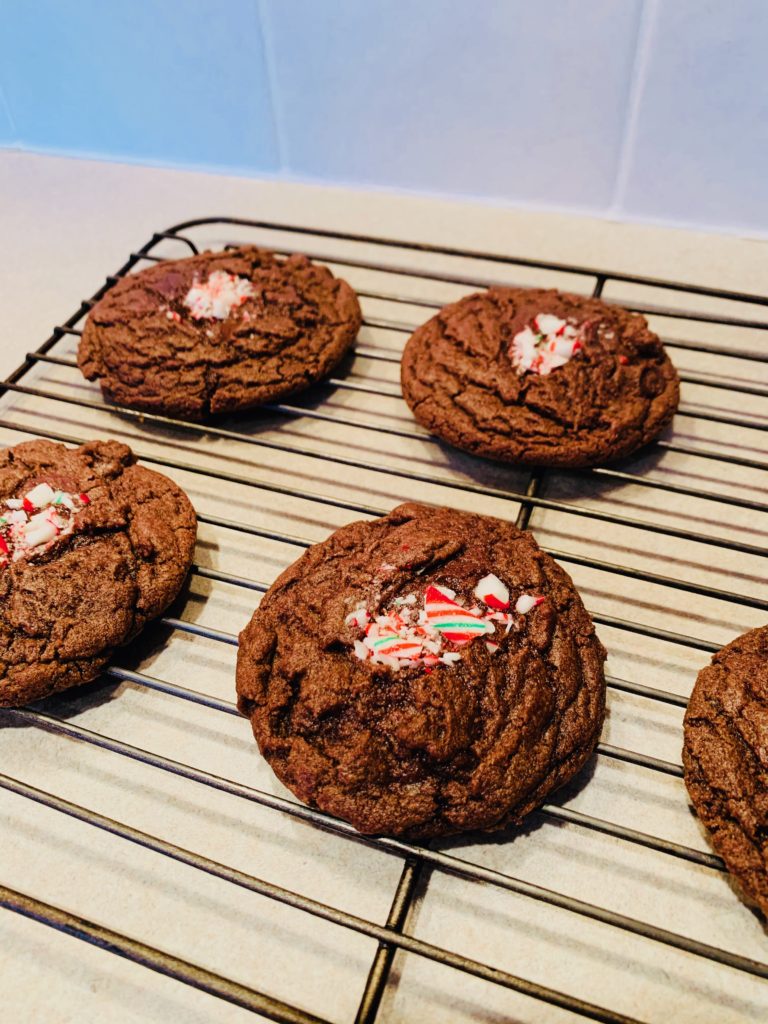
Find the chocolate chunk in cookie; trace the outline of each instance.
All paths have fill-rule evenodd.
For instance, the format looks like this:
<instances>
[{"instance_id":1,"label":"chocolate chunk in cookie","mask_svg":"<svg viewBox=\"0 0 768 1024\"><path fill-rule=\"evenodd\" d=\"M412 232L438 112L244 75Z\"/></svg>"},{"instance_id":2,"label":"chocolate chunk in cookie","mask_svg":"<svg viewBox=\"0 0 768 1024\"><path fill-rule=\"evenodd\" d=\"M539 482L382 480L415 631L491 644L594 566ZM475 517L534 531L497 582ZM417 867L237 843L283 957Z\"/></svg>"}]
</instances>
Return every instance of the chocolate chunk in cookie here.
<instances>
[{"instance_id":1,"label":"chocolate chunk in cookie","mask_svg":"<svg viewBox=\"0 0 768 1024\"><path fill-rule=\"evenodd\" d=\"M672 418L679 401L678 376L657 336L651 332L644 317L597 300L553 291L494 287L445 307L411 336L404 351L401 371L403 394L416 419L435 435L466 451L519 464L558 467L586 467L626 456L658 436Z\"/></svg>"},{"instance_id":2,"label":"chocolate chunk in cookie","mask_svg":"<svg viewBox=\"0 0 768 1024\"><path fill-rule=\"evenodd\" d=\"M149 620L161 614L178 594L192 562L196 533L196 517L188 498L178 486L162 475L137 465L129 448L115 441L91 442L73 450L49 441L30 441L0 452L0 706L20 705L95 678L115 648L133 638Z\"/></svg>"},{"instance_id":3,"label":"chocolate chunk in cookie","mask_svg":"<svg viewBox=\"0 0 768 1024\"><path fill-rule=\"evenodd\" d=\"M595 748L605 714L604 651L570 578L536 543L532 536L499 519L407 503L380 520L352 523L310 549L273 584L240 639L237 672L239 707L250 719L260 749L280 780L301 799L351 823L362 832L428 837L475 829L492 830L519 821L580 770Z\"/></svg>"},{"instance_id":4,"label":"chocolate chunk in cookie","mask_svg":"<svg viewBox=\"0 0 768 1024\"><path fill-rule=\"evenodd\" d=\"M210 415L258 406L302 389L328 375L351 347L361 324L360 304L350 286L304 256L295 255L285 259L253 246L207 253L183 260L163 262L120 280L93 308L86 323L78 353L79 368L88 380L100 379L103 395L112 402L137 409L198 420Z\"/></svg>"},{"instance_id":5,"label":"chocolate chunk in cookie","mask_svg":"<svg viewBox=\"0 0 768 1024\"><path fill-rule=\"evenodd\" d=\"M683 759L686 785L697 814L710 833L713 844L749 900L755 902L768 916L768 625L748 632L724 647L699 674L685 715Z\"/></svg>"}]
</instances>

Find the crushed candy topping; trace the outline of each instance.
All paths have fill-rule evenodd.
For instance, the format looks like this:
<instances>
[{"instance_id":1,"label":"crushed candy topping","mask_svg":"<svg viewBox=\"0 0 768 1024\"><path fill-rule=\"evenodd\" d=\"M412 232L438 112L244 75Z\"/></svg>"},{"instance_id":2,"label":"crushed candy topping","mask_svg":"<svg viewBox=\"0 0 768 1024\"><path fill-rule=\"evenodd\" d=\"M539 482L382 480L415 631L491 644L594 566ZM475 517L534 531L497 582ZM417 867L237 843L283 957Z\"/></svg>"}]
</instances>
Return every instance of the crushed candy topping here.
<instances>
[{"instance_id":1,"label":"crushed candy topping","mask_svg":"<svg viewBox=\"0 0 768 1024\"><path fill-rule=\"evenodd\" d=\"M486 604L496 610L503 611L509 608L510 601L508 588L502 582L499 578L492 574L489 574L481 579L478 583L473 594Z\"/></svg>"},{"instance_id":2,"label":"crushed candy topping","mask_svg":"<svg viewBox=\"0 0 768 1024\"><path fill-rule=\"evenodd\" d=\"M484 637L488 651L494 655L500 648L500 633L509 634L516 617L510 610L510 591L497 576L490 574L478 581L474 594L484 606L467 607L458 600L455 592L446 586L428 585L421 600L413 593L395 599L385 613L374 616L365 602L361 602L345 617L345 624L359 631L361 636L353 641L353 652L358 659L384 665L396 670L407 665L422 665L429 672L438 664L453 664L461 660L461 651L449 648L462 648L478 637ZM524 594L518 597L515 606L516 615L523 615L545 599Z\"/></svg>"},{"instance_id":3,"label":"crushed candy topping","mask_svg":"<svg viewBox=\"0 0 768 1024\"><path fill-rule=\"evenodd\" d=\"M523 594L516 600L515 609L517 613L522 615L526 614L536 606L544 601L543 596L535 596L527 594Z\"/></svg>"},{"instance_id":4,"label":"crushed candy topping","mask_svg":"<svg viewBox=\"0 0 768 1024\"><path fill-rule=\"evenodd\" d=\"M73 533L75 514L91 503L87 494L74 494L53 488L48 483L39 483L21 498L0 499L0 567L44 552L58 539Z\"/></svg>"},{"instance_id":5,"label":"crushed candy topping","mask_svg":"<svg viewBox=\"0 0 768 1024\"><path fill-rule=\"evenodd\" d=\"M509 350L509 355L516 370L521 374L528 371L543 375L547 375L553 370L566 364L583 346L580 329L551 314L539 313L533 319L532 323L513 337Z\"/></svg>"},{"instance_id":6,"label":"crushed candy topping","mask_svg":"<svg viewBox=\"0 0 768 1024\"><path fill-rule=\"evenodd\" d=\"M217 269L211 273L205 282L201 282L196 278L183 301L194 319L215 318L221 320L226 319L234 308L241 305L254 294L254 287L249 280Z\"/></svg>"}]
</instances>

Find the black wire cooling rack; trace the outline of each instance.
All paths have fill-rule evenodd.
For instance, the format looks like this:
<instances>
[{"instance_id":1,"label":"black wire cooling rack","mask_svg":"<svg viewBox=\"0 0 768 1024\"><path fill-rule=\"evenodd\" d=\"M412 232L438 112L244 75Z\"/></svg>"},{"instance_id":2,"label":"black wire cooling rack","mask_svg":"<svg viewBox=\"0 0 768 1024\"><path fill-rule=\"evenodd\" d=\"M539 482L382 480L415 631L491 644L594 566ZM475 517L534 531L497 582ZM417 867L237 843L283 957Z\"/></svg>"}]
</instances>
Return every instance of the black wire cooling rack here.
<instances>
[{"instance_id":1,"label":"black wire cooling rack","mask_svg":"<svg viewBox=\"0 0 768 1024\"><path fill-rule=\"evenodd\" d=\"M525 529L531 523L546 548L572 572L609 582L606 600L590 609L612 654L625 641L632 651L645 639L699 664L739 629L759 624L768 608L763 592L768 536L764 436L768 423L768 386L758 380L767 360L768 297L574 266L235 218L203 218L155 233L3 383L0 428L7 432L80 444L90 436L77 416L90 411L109 416L116 430L133 425L132 445L143 460L168 472L202 476L207 481L258 489L276 503L297 500L350 517L383 515L390 508L364 502L344 483L362 474L381 497L425 487L450 505L452 497L515 519ZM583 471L517 471L454 454L415 426L402 406L397 385L398 352L410 330L451 297L493 282L554 283L559 274L570 288L647 313L681 367L683 401L673 433L623 465ZM288 402L217 426L105 407L97 388L80 382L72 347L91 305L121 277L155 260L180 256L214 235L220 244L257 241L279 251L302 250L346 274L360 294L366 318L355 358L344 373ZM684 954L687 974L719 965L726 986L746 976L768 979L768 957L746 955L707 932L707 940L657 921L569 894L560 878L545 886L464 856L462 849L359 836L347 825L287 798L84 727L56 710L55 700L42 707L3 711L3 719L98 749L264 808L399 858L401 869L384 925L201 855L16 778L0 774L0 788L221 880L374 940L378 945L367 971L355 1017L358 1023L390 1019L383 997L399 980L403 959L414 956L528 997L515 1006L515 1019L541 1020L543 1003L579 1017L616 1024L648 1018L613 1009L614 997L594 1001L457 951L452 941L437 942L418 937L413 912L440 876L452 876L494 892L522 897L534 925L544 905L598 924L607 956L620 932ZM307 1022L324 1019L289 1002L154 947L151 930L139 940L27 894L0 885L0 903L11 910L274 1021ZM574 845L589 833L666 859L696 872L723 874L723 865L697 833L693 842L639 828L640 814L629 823L587 811L559 795L537 814L542 828L567 828ZM114 681L236 717L234 703L116 663L104 673ZM639 707L685 709L687 686L665 688L647 673L608 675L610 694L637 699ZM681 765L638 746L601 742L595 758L680 782ZM274 528L197 510L201 524L235 534L252 545L275 542L300 550L310 539ZM202 451L207 440L273 457L280 472L236 472L237 458L187 462L175 457L177 449ZM232 646L237 636L187 617L183 608L161 620L167 630ZM193 577L254 593L253 604L270 583L196 561ZM660 626L655 607L695 608L698 600L709 611L690 617L708 637ZM670 572L650 571L646 557L660 551ZM569 550L560 550L564 521L577 524ZM311 487L297 465L323 467ZM713 639L708 624L722 622L726 635ZM750 916L733 895L734 913ZM619 561L601 556L619 549Z\"/></svg>"}]
</instances>

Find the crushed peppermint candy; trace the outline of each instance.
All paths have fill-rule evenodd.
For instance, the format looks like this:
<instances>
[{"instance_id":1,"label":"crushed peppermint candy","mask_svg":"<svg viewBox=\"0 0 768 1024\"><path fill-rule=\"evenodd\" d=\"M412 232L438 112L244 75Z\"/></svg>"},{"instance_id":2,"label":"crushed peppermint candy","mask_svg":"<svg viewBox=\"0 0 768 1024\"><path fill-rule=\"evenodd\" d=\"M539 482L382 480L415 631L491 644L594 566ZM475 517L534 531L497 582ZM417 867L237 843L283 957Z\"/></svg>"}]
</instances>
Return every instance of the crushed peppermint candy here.
<instances>
[{"instance_id":1,"label":"crushed peppermint candy","mask_svg":"<svg viewBox=\"0 0 768 1024\"><path fill-rule=\"evenodd\" d=\"M211 273L205 282L201 282L196 278L183 301L194 319L206 319L215 318L221 320L227 319L234 308L241 305L254 294L254 288L250 280L217 269Z\"/></svg>"},{"instance_id":2,"label":"crushed peppermint candy","mask_svg":"<svg viewBox=\"0 0 768 1024\"><path fill-rule=\"evenodd\" d=\"M74 529L75 514L89 504L90 500L87 494L74 494L53 488L48 483L39 483L21 498L0 499L0 568L9 563L32 557L46 551L57 540L72 533Z\"/></svg>"},{"instance_id":3,"label":"crushed peppermint candy","mask_svg":"<svg viewBox=\"0 0 768 1024\"><path fill-rule=\"evenodd\" d=\"M360 602L345 618L345 624L359 631L363 636L352 641L354 654L360 660L385 665L396 670L407 665L421 665L429 672L438 664L452 665L462 659L460 648L483 636L489 653L494 654L500 649L500 633L508 635L516 618L510 610L510 591L496 575L489 574L478 582L473 594L486 606L467 607L458 600L455 591L443 585L427 585L421 602L414 592L394 599L390 608L382 614L374 615L364 602ZM517 598L514 611L522 616L545 599L524 594Z\"/></svg>"},{"instance_id":4,"label":"crushed peppermint candy","mask_svg":"<svg viewBox=\"0 0 768 1024\"><path fill-rule=\"evenodd\" d=\"M547 375L553 370L566 364L583 346L580 329L552 314L538 313L530 324L515 335L508 351L515 369L521 374L528 371L543 375Z\"/></svg>"},{"instance_id":5,"label":"crushed peppermint candy","mask_svg":"<svg viewBox=\"0 0 768 1024\"><path fill-rule=\"evenodd\" d=\"M515 609L517 613L522 615L526 614L536 606L544 601L544 597L540 596L535 596L527 594L523 594L516 600Z\"/></svg>"},{"instance_id":6,"label":"crushed peppermint candy","mask_svg":"<svg viewBox=\"0 0 768 1024\"><path fill-rule=\"evenodd\" d=\"M478 583L474 591L475 596L494 609L501 611L508 609L510 601L509 596L509 590L498 577L493 574L489 574L481 579Z\"/></svg>"},{"instance_id":7,"label":"crushed peppermint candy","mask_svg":"<svg viewBox=\"0 0 768 1024\"><path fill-rule=\"evenodd\" d=\"M469 642L477 636L496 631L494 625L477 613L481 610L466 609L455 600L455 592L446 588L428 586L425 593L424 606L424 614L425 624L439 633L444 639L461 646Z\"/></svg>"}]
</instances>

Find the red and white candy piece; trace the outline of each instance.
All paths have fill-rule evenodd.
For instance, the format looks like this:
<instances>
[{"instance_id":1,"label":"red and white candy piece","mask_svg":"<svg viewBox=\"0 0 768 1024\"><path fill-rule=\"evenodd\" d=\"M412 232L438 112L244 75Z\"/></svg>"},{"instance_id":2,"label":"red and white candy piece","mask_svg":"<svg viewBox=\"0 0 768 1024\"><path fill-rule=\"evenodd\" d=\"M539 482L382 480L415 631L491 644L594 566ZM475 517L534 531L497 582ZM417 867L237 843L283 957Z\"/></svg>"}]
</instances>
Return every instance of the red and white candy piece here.
<instances>
[{"instance_id":1,"label":"red and white candy piece","mask_svg":"<svg viewBox=\"0 0 768 1024\"><path fill-rule=\"evenodd\" d=\"M515 335L509 349L510 357L518 373L533 372L546 376L553 370L566 364L583 346L579 329L553 314L539 313L533 319L531 324Z\"/></svg>"},{"instance_id":2,"label":"red and white candy piece","mask_svg":"<svg viewBox=\"0 0 768 1024\"><path fill-rule=\"evenodd\" d=\"M349 613L344 620L346 625L352 625L356 626L360 629L364 629L370 620L370 616L367 609L364 604L359 604L356 609Z\"/></svg>"},{"instance_id":3,"label":"red and white candy piece","mask_svg":"<svg viewBox=\"0 0 768 1024\"><path fill-rule=\"evenodd\" d=\"M226 320L234 308L241 305L254 294L253 284L247 279L217 269L211 273L205 283L195 280L182 302L189 310L194 319L213 319Z\"/></svg>"},{"instance_id":4,"label":"red and white candy piece","mask_svg":"<svg viewBox=\"0 0 768 1024\"><path fill-rule=\"evenodd\" d=\"M480 580L474 590L474 594L487 605L497 611L504 611L509 608L510 599L509 590L501 580L494 574L488 574Z\"/></svg>"},{"instance_id":5,"label":"red and white candy piece","mask_svg":"<svg viewBox=\"0 0 768 1024\"><path fill-rule=\"evenodd\" d=\"M510 596L508 588L495 574L490 573L477 582L473 593L485 607L478 604L468 608L457 599L455 591L444 585L428 585L424 593L422 608L416 593L411 593L394 599L389 609L373 616L363 601L345 616L345 625L358 629L364 636L353 641L354 656L362 660L395 669L419 664L429 673L439 664L451 665L461 661L462 653L456 650L445 650L445 644L463 647L477 637L484 637L488 652L495 655L501 648L501 643L487 638L496 632L496 622L508 635L515 621L515 614L524 615L545 600L543 596L522 594L516 599L514 611L510 609ZM27 519L24 511L13 513Z\"/></svg>"},{"instance_id":6,"label":"red and white candy piece","mask_svg":"<svg viewBox=\"0 0 768 1024\"><path fill-rule=\"evenodd\" d=\"M438 659L442 662L446 664L452 664L456 663L461 660L461 654L458 652L446 652Z\"/></svg>"},{"instance_id":7,"label":"red and white candy piece","mask_svg":"<svg viewBox=\"0 0 768 1024\"><path fill-rule=\"evenodd\" d=\"M361 660L365 661L371 656L371 652L362 641L356 639L353 643L353 648L355 656Z\"/></svg>"},{"instance_id":8,"label":"red and white candy piece","mask_svg":"<svg viewBox=\"0 0 768 1024\"><path fill-rule=\"evenodd\" d=\"M546 599L542 596L536 596L528 594L523 594L516 600L515 611L519 614L524 615L540 604Z\"/></svg>"},{"instance_id":9,"label":"red and white candy piece","mask_svg":"<svg viewBox=\"0 0 768 1024\"><path fill-rule=\"evenodd\" d=\"M46 510L29 517L29 521L22 528L24 542L28 548L34 548L46 544L55 539L62 529Z\"/></svg>"},{"instance_id":10,"label":"red and white candy piece","mask_svg":"<svg viewBox=\"0 0 768 1024\"><path fill-rule=\"evenodd\" d=\"M366 634L363 643L371 652L373 656L383 655L410 660L418 659L422 653L422 644L417 637L409 636L409 631L405 623L395 615L380 616L366 627Z\"/></svg>"},{"instance_id":11,"label":"red and white candy piece","mask_svg":"<svg viewBox=\"0 0 768 1024\"><path fill-rule=\"evenodd\" d=\"M72 533L74 526L74 512L90 502L87 495L73 495L54 489L44 481L31 489L21 498L8 498L0 501L0 567L11 561L16 562L46 549L58 538Z\"/></svg>"},{"instance_id":12,"label":"red and white candy piece","mask_svg":"<svg viewBox=\"0 0 768 1024\"><path fill-rule=\"evenodd\" d=\"M26 493L25 497L34 507L43 508L53 503L56 493L47 483L41 483L36 486Z\"/></svg>"},{"instance_id":13,"label":"red and white candy piece","mask_svg":"<svg viewBox=\"0 0 768 1024\"><path fill-rule=\"evenodd\" d=\"M449 590L432 585L427 588L425 595L425 611L428 624L438 631L446 639L457 644L467 643L476 636L494 632L493 624L473 614L448 596Z\"/></svg>"},{"instance_id":14,"label":"red and white candy piece","mask_svg":"<svg viewBox=\"0 0 768 1024\"><path fill-rule=\"evenodd\" d=\"M533 319L533 326L537 333L546 335L562 336L568 323L554 315L550 314L540 313Z\"/></svg>"}]
</instances>

